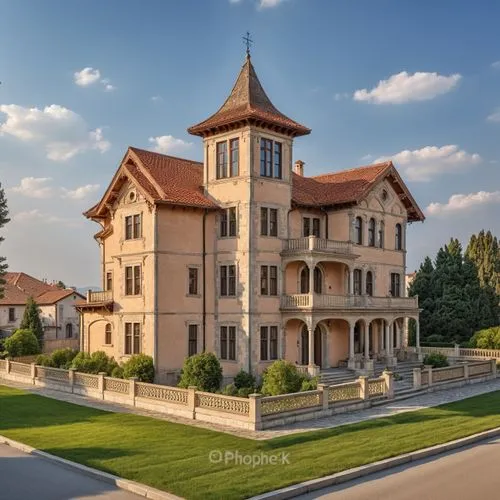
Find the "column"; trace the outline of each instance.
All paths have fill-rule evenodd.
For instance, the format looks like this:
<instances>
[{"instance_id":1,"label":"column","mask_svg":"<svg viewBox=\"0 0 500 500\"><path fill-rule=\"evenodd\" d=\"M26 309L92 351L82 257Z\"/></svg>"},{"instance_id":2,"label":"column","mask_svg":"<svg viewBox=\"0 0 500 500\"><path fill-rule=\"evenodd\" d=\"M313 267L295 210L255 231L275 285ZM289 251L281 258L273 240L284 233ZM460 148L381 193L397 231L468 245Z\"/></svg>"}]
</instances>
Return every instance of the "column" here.
<instances>
[{"instance_id":1,"label":"column","mask_svg":"<svg viewBox=\"0 0 500 500\"><path fill-rule=\"evenodd\" d=\"M385 321L385 336L386 356L391 356L392 354L392 348L390 340L390 336L391 330L390 325L388 321Z\"/></svg>"},{"instance_id":2,"label":"column","mask_svg":"<svg viewBox=\"0 0 500 500\"><path fill-rule=\"evenodd\" d=\"M365 360L368 360L369 358L369 324L367 325L365 321L364 332L364 356Z\"/></svg>"},{"instance_id":3,"label":"column","mask_svg":"<svg viewBox=\"0 0 500 500\"><path fill-rule=\"evenodd\" d=\"M354 336L355 324L351 323L350 322L349 341L349 361L354 361Z\"/></svg>"},{"instance_id":4,"label":"column","mask_svg":"<svg viewBox=\"0 0 500 500\"><path fill-rule=\"evenodd\" d=\"M314 366L314 331L311 327L308 330L309 350L308 348L309 360L309 366Z\"/></svg>"},{"instance_id":5,"label":"column","mask_svg":"<svg viewBox=\"0 0 500 500\"><path fill-rule=\"evenodd\" d=\"M309 272L309 292L311 295L314 291L314 267L309 265L308 264Z\"/></svg>"},{"instance_id":6,"label":"column","mask_svg":"<svg viewBox=\"0 0 500 500\"><path fill-rule=\"evenodd\" d=\"M419 319L417 318L415 319L416 327L416 346L418 352L420 349L420 332Z\"/></svg>"}]
</instances>

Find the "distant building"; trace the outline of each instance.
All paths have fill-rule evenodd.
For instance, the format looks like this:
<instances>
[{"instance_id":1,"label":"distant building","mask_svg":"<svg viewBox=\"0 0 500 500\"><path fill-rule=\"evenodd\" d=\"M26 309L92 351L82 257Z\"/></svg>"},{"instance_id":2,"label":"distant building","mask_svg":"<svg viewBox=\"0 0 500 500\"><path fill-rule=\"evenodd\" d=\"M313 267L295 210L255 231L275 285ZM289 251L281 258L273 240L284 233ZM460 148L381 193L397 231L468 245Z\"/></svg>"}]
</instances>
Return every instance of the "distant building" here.
<instances>
[{"instance_id":1,"label":"distant building","mask_svg":"<svg viewBox=\"0 0 500 500\"><path fill-rule=\"evenodd\" d=\"M4 289L4 297L0 299L0 335L8 336L19 327L23 317L28 298L33 297L39 307L41 320L44 328L44 340L79 338L79 314L74 305L76 301L80 300L84 297L73 289L62 289L52 284L37 279L25 273L10 272L5 275L6 283Z\"/></svg>"}]
</instances>

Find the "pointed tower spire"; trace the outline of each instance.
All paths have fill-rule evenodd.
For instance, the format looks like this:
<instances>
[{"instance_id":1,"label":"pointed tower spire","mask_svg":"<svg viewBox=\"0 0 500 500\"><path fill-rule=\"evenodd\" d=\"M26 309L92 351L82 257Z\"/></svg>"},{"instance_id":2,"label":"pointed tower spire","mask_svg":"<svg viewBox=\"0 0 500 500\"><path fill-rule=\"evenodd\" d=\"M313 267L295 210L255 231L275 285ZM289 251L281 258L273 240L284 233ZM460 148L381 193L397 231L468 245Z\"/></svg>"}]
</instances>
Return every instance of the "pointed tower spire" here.
<instances>
[{"instance_id":1,"label":"pointed tower spire","mask_svg":"<svg viewBox=\"0 0 500 500\"><path fill-rule=\"evenodd\" d=\"M219 110L206 120L189 128L188 133L204 137L249 124L271 129L293 137L310 134L311 130L289 118L276 109L265 92L255 72L248 52L246 58L235 84L229 96Z\"/></svg>"}]
</instances>

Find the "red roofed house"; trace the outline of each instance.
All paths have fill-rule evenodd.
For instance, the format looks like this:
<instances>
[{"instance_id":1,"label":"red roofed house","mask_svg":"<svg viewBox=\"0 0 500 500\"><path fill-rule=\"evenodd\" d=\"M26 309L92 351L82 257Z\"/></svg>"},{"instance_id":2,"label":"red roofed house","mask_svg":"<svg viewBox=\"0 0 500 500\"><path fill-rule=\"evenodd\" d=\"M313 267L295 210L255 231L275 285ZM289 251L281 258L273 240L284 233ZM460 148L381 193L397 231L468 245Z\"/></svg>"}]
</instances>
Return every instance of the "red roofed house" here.
<instances>
[{"instance_id":1,"label":"red roofed house","mask_svg":"<svg viewBox=\"0 0 500 500\"><path fill-rule=\"evenodd\" d=\"M23 273L8 272L5 276L4 296L0 300L0 331L2 336L8 336L19 327L24 314L25 306L29 297L33 297L39 307L41 320L44 327L44 339L47 341L79 338L79 314L75 307L75 302L84 298L72 289L61 289L54 284L50 284ZM65 346L63 341L61 347Z\"/></svg>"},{"instance_id":2,"label":"red roofed house","mask_svg":"<svg viewBox=\"0 0 500 500\"><path fill-rule=\"evenodd\" d=\"M248 55L229 97L215 114L187 130L203 139L203 163L130 147L100 202L84 214L102 227L95 237L100 245L103 292L90 292L85 303L79 305L83 315L82 349L86 351L104 350L119 360L141 351L154 357L158 381L172 382L187 356L206 350L217 353L227 377L234 376L241 368L258 374L275 359L286 358L313 373L345 363L352 369L372 369L374 359L392 365L403 341L402 330L404 318L419 319L418 299L405 297L406 225L425 218L393 164L388 162L306 178L302 161L293 161L293 139L309 134L310 130L279 112L263 90Z\"/></svg>"}]
</instances>

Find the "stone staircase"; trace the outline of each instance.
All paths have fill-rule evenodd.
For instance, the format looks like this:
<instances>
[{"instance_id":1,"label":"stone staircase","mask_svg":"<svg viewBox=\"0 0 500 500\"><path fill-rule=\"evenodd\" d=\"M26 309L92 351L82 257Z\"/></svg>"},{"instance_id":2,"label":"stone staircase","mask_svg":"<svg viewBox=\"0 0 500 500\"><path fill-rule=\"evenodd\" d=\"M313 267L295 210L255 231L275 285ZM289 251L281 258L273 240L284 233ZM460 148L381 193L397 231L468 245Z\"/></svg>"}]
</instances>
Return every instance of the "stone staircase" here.
<instances>
[{"instance_id":1,"label":"stone staircase","mask_svg":"<svg viewBox=\"0 0 500 500\"><path fill-rule=\"evenodd\" d=\"M421 362L405 361L403 362L399 362L397 366L392 369L393 373L397 374L395 378L400 380L395 380L394 385L395 393L401 394L402 393L413 391L413 369L421 366ZM319 379L320 383L328 385L335 385L354 381L358 376L354 371L346 368L329 368L331 369L322 370ZM383 363L376 362L374 368L374 377L379 377L387 366Z\"/></svg>"}]
</instances>

